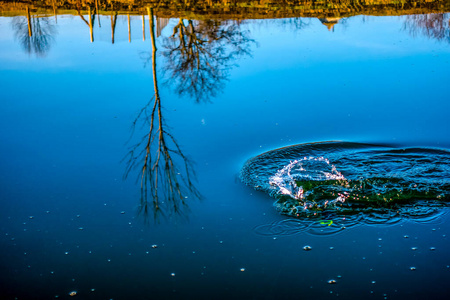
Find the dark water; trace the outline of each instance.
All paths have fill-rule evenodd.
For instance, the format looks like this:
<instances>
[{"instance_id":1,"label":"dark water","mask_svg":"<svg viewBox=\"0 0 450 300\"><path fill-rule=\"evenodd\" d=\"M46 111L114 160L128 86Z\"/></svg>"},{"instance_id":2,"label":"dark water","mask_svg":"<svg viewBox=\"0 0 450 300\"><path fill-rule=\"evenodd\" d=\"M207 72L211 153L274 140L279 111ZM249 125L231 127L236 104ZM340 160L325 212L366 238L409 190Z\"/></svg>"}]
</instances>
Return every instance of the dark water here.
<instances>
[{"instance_id":1,"label":"dark water","mask_svg":"<svg viewBox=\"0 0 450 300\"><path fill-rule=\"evenodd\" d=\"M74 290L78 299L447 299L450 294L449 216L448 212L450 128L448 14L382 17L358 16L341 19L334 25L312 18L219 21L155 18L154 40L145 15L145 41L142 34L142 16L131 15L129 36L127 15L101 15L95 24L92 43L89 27L78 14L42 17L32 16L33 39L28 35L27 16L0 17L0 270L0 299L67 299ZM304 188L304 203L314 201L320 205L299 216L291 214L293 197L287 197L273 205L279 192L269 179L295 159L308 170L321 170L305 175L327 182L316 187L299 172L290 188ZM198 57L185 49L179 37L195 31L190 50L200 50ZM347 142L306 146L301 144L338 139ZM250 187L240 181L244 164L245 178ZM345 195L345 201L336 201L340 194Z\"/></svg>"}]
</instances>

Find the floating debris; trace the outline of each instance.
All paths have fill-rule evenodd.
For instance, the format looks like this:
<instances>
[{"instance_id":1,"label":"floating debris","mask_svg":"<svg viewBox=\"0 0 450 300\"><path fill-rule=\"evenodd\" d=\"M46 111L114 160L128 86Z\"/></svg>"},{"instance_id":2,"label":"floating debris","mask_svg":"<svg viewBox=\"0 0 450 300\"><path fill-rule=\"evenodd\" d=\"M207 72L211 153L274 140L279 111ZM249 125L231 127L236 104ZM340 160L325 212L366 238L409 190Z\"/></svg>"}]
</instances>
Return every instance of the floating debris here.
<instances>
[{"instance_id":1,"label":"floating debris","mask_svg":"<svg viewBox=\"0 0 450 300\"><path fill-rule=\"evenodd\" d=\"M124 214L125 214L125 211L122 211L119 213Z\"/></svg>"},{"instance_id":2,"label":"floating debris","mask_svg":"<svg viewBox=\"0 0 450 300\"><path fill-rule=\"evenodd\" d=\"M303 247L303 250L308 251L312 250L312 247L308 245L307 245Z\"/></svg>"},{"instance_id":3,"label":"floating debris","mask_svg":"<svg viewBox=\"0 0 450 300\"><path fill-rule=\"evenodd\" d=\"M241 268L240 271L243 272L245 271L245 268Z\"/></svg>"},{"instance_id":4,"label":"floating debris","mask_svg":"<svg viewBox=\"0 0 450 300\"><path fill-rule=\"evenodd\" d=\"M76 296L77 295L77 291L71 291L70 293L69 291L69 296Z\"/></svg>"},{"instance_id":5,"label":"floating debris","mask_svg":"<svg viewBox=\"0 0 450 300\"><path fill-rule=\"evenodd\" d=\"M409 236L408 235L404 235L404 238L409 238Z\"/></svg>"},{"instance_id":6,"label":"floating debris","mask_svg":"<svg viewBox=\"0 0 450 300\"><path fill-rule=\"evenodd\" d=\"M158 248L158 245L154 244L151 246L153 249Z\"/></svg>"},{"instance_id":7,"label":"floating debris","mask_svg":"<svg viewBox=\"0 0 450 300\"><path fill-rule=\"evenodd\" d=\"M173 277L175 277L176 274L174 273L169 274Z\"/></svg>"},{"instance_id":8,"label":"floating debris","mask_svg":"<svg viewBox=\"0 0 450 300\"><path fill-rule=\"evenodd\" d=\"M416 269L416 267L410 267L411 272L412 271L415 271Z\"/></svg>"},{"instance_id":9,"label":"floating debris","mask_svg":"<svg viewBox=\"0 0 450 300\"><path fill-rule=\"evenodd\" d=\"M412 247L411 250L415 251L419 248L416 247Z\"/></svg>"},{"instance_id":10,"label":"floating debris","mask_svg":"<svg viewBox=\"0 0 450 300\"><path fill-rule=\"evenodd\" d=\"M337 283L336 280L332 279L330 281L329 279L327 283L330 284L336 284Z\"/></svg>"}]
</instances>

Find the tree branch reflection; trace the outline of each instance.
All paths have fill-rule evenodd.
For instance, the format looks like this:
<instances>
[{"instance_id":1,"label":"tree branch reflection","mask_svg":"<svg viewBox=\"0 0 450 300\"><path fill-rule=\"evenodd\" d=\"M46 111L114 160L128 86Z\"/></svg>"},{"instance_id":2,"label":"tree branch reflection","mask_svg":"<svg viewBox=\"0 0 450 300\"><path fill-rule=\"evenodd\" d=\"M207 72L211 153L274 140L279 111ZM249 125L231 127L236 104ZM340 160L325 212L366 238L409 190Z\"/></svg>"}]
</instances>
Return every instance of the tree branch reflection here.
<instances>
[{"instance_id":1,"label":"tree branch reflection","mask_svg":"<svg viewBox=\"0 0 450 300\"><path fill-rule=\"evenodd\" d=\"M39 57L44 57L48 51L49 51L54 40L54 36L57 32L55 26L49 18L43 17L32 17L27 9L27 17L19 16L12 18L12 27L16 38L22 46L23 50L30 54L34 54Z\"/></svg>"},{"instance_id":2,"label":"tree branch reflection","mask_svg":"<svg viewBox=\"0 0 450 300\"><path fill-rule=\"evenodd\" d=\"M139 113L133 124L133 131L140 122L149 127L149 132L128 152L128 160L125 178L135 169L139 169L139 179L141 183L141 194L139 211L145 218L149 217L149 213L153 211L153 217L156 221L160 215L167 216L174 214L183 216L188 208L187 201L188 197L200 199L200 194L193 184L193 180L195 176L190 160L185 156L175 138L169 131L164 119L161 101L159 93L156 65L156 49L153 19L154 15L150 14L150 32L152 43L152 67L154 90L154 96Z\"/></svg>"},{"instance_id":3,"label":"tree branch reflection","mask_svg":"<svg viewBox=\"0 0 450 300\"><path fill-rule=\"evenodd\" d=\"M450 14L426 14L422 15L407 15L404 25L404 29L409 31L409 32L414 38L421 34L433 39L440 41L446 41L450 43Z\"/></svg>"},{"instance_id":4,"label":"tree branch reflection","mask_svg":"<svg viewBox=\"0 0 450 300\"><path fill-rule=\"evenodd\" d=\"M228 72L235 64L235 60L239 57L250 55L250 45L256 42L249 38L249 31L242 30L240 25L232 22L226 22L214 20L199 21L179 19L178 23L173 29L172 35L163 39L163 46L165 50L162 53L166 60L165 72L168 76L168 82L174 85L176 91L180 96L187 95L193 98L198 102L203 101L207 101L210 97L214 97L223 86L228 77Z\"/></svg>"}]
</instances>

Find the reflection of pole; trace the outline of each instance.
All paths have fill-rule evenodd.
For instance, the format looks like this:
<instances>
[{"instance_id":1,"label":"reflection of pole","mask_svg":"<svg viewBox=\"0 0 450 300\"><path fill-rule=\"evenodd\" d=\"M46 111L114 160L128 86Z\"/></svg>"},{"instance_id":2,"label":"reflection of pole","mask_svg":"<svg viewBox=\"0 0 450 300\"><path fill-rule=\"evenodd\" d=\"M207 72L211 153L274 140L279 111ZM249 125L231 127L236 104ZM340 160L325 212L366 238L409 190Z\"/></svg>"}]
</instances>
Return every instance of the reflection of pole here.
<instances>
[{"instance_id":1,"label":"reflection of pole","mask_svg":"<svg viewBox=\"0 0 450 300\"><path fill-rule=\"evenodd\" d=\"M131 41L131 31L130 20L130 16L129 14L127 15L128 19L128 38L130 44Z\"/></svg>"},{"instance_id":2,"label":"reflection of pole","mask_svg":"<svg viewBox=\"0 0 450 300\"><path fill-rule=\"evenodd\" d=\"M143 37L143 41L145 41L145 18L143 14L142 17L142 29Z\"/></svg>"},{"instance_id":3,"label":"reflection of pole","mask_svg":"<svg viewBox=\"0 0 450 300\"><path fill-rule=\"evenodd\" d=\"M100 18L98 4L98 0L95 0L96 10L97 16L99 27L99 28L101 27Z\"/></svg>"},{"instance_id":4,"label":"reflection of pole","mask_svg":"<svg viewBox=\"0 0 450 300\"><path fill-rule=\"evenodd\" d=\"M112 44L114 44L115 29L117 17L117 12L116 13L115 11L114 16L114 18L112 14L111 17L111 28L112 40Z\"/></svg>"},{"instance_id":5,"label":"reflection of pole","mask_svg":"<svg viewBox=\"0 0 450 300\"><path fill-rule=\"evenodd\" d=\"M53 0L53 10L55 19L55 23L57 23L57 16L56 11L55 0Z\"/></svg>"},{"instance_id":6,"label":"reflection of pole","mask_svg":"<svg viewBox=\"0 0 450 300\"><path fill-rule=\"evenodd\" d=\"M28 31L30 38L32 35L32 31L31 18L29 10L29 8L27 5L26 9L27 13L28 27Z\"/></svg>"},{"instance_id":7,"label":"reflection of pole","mask_svg":"<svg viewBox=\"0 0 450 300\"><path fill-rule=\"evenodd\" d=\"M93 29L92 18L91 13L91 9L89 5L88 9L89 17L89 24L90 34L90 38L91 44L94 40Z\"/></svg>"}]
</instances>

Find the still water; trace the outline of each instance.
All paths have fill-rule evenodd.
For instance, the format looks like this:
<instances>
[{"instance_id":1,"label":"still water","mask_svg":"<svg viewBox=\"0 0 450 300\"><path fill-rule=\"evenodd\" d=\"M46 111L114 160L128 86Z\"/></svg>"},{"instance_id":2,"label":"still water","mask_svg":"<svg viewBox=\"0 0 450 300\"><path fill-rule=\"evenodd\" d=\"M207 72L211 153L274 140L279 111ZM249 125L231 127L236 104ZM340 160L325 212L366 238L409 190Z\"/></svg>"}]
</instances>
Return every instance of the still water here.
<instances>
[{"instance_id":1,"label":"still water","mask_svg":"<svg viewBox=\"0 0 450 300\"><path fill-rule=\"evenodd\" d=\"M149 15L101 15L89 29L89 14L31 17L33 34L30 38L26 16L0 17L0 231L0 299L9 299L271 299L448 299L450 274L450 217L445 201L449 196L450 102L450 50L449 15L355 16L332 21L310 17L232 21L156 18L149 28ZM355 210L349 217L334 213L322 218L293 214L260 185L274 188L267 170L274 176L291 162L310 155L312 144L298 146L280 159L259 161L250 171L267 177L251 183L241 169L253 157L281 147L332 140L334 146L315 155L340 181L344 175L354 180L378 174L388 180L408 177L402 187L393 187L389 193L418 183L425 202L416 206L409 195L407 204L376 211ZM418 206L422 213L412 213Z\"/></svg>"}]
</instances>

